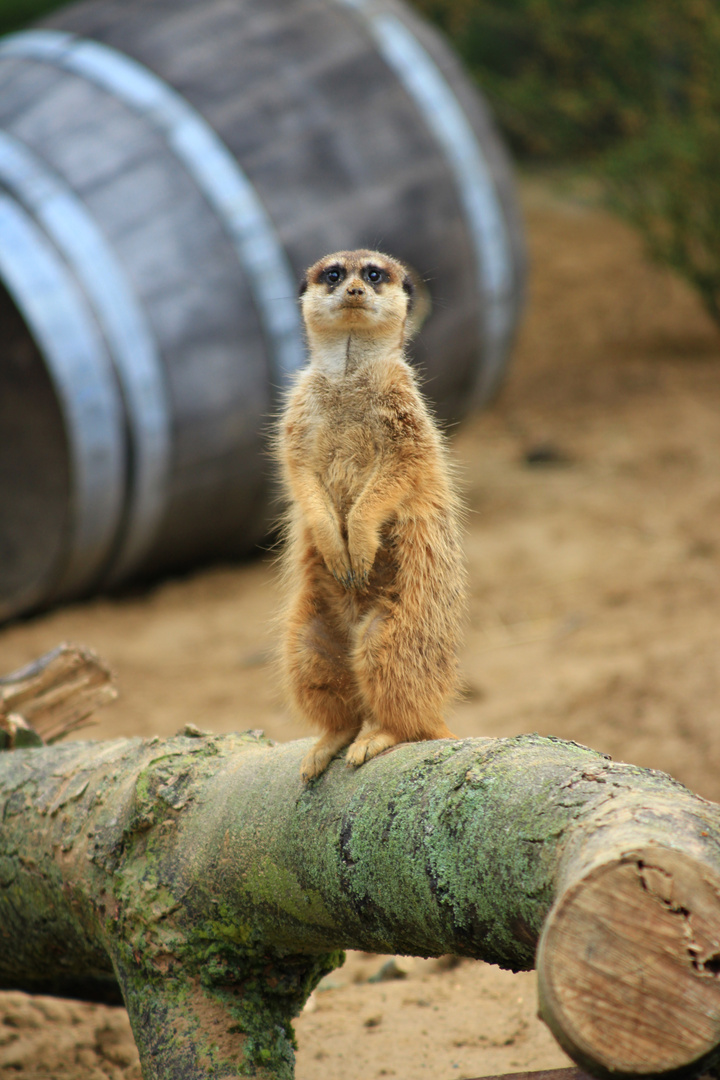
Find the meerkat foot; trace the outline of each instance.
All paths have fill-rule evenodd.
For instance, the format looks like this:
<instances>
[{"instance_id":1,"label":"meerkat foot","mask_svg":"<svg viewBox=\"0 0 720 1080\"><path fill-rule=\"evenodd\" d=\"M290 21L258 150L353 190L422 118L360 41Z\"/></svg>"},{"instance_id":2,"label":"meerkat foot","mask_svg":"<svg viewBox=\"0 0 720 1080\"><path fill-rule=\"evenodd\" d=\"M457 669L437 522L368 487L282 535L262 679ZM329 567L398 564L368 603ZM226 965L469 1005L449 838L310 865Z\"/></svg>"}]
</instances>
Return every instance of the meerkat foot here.
<instances>
[{"instance_id":1,"label":"meerkat foot","mask_svg":"<svg viewBox=\"0 0 720 1080\"><path fill-rule=\"evenodd\" d=\"M359 729L353 728L325 735L320 738L302 760L300 770L303 783L307 783L323 773L337 753L351 742Z\"/></svg>"},{"instance_id":2,"label":"meerkat foot","mask_svg":"<svg viewBox=\"0 0 720 1080\"><path fill-rule=\"evenodd\" d=\"M389 731L377 728L371 731L366 735L357 739L350 745L346 754L346 762L349 767L357 767L389 748L403 741L403 740Z\"/></svg>"},{"instance_id":3,"label":"meerkat foot","mask_svg":"<svg viewBox=\"0 0 720 1080\"><path fill-rule=\"evenodd\" d=\"M322 774L326 769L334 755L333 751L327 747L319 749L316 746L306 754L302 761L300 769L301 777L303 783L307 783L311 780Z\"/></svg>"}]
</instances>

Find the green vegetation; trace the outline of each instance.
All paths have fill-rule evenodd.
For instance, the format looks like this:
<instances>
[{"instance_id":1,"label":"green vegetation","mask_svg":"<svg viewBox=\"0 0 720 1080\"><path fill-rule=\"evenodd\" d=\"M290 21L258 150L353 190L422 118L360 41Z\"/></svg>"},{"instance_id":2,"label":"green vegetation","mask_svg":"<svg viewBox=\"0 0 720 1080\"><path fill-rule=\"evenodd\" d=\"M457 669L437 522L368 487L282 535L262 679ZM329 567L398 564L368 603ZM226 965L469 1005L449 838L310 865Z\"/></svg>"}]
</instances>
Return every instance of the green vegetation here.
<instances>
[{"instance_id":1,"label":"green vegetation","mask_svg":"<svg viewBox=\"0 0 720 1080\"><path fill-rule=\"evenodd\" d=\"M590 169L602 178L610 205L643 233L650 256L680 273L695 287L712 317L720 324L720 7L715 0L524 0L415 0L415 6L446 31L488 98L506 138L520 158L526 161L564 162Z\"/></svg>"},{"instance_id":2,"label":"green vegetation","mask_svg":"<svg viewBox=\"0 0 720 1080\"><path fill-rule=\"evenodd\" d=\"M720 326L720 8L711 0L676 0L665 19L666 40L672 43L672 75L663 109L653 116L642 137L619 145L601 162L610 205L642 232L650 256L681 274L697 291L708 313Z\"/></svg>"},{"instance_id":3,"label":"green vegetation","mask_svg":"<svg viewBox=\"0 0 720 1080\"><path fill-rule=\"evenodd\" d=\"M654 0L498 0L415 0L415 6L445 30L491 103L504 133L519 156L553 160L574 158L601 150L620 138L636 135L645 125L647 116L657 109L662 80L648 73L654 68L658 51Z\"/></svg>"},{"instance_id":4,"label":"green vegetation","mask_svg":"<svg viewBox=\"0 0 720 1080\"><path fill-rule=\"evenodd\" d=\"M62 5L58 0L0 0L0 34L5 34L17 30L33 20L41 17Z\"/></svg>"},{"instance_id":5,"label":"green vegetation","mask_svg":"<svg viewBox=\"0 0 720 1080\"><path fill-rule=\"evenodd\" d=\"M658 123L640 141L627 143L604 162L604 174L609 204L641 231L648 252L655 260L676 270L696 289L708 313L720 326L720 123L716 117L692 116L687 119Z\"/></svg>"}]
</instances>

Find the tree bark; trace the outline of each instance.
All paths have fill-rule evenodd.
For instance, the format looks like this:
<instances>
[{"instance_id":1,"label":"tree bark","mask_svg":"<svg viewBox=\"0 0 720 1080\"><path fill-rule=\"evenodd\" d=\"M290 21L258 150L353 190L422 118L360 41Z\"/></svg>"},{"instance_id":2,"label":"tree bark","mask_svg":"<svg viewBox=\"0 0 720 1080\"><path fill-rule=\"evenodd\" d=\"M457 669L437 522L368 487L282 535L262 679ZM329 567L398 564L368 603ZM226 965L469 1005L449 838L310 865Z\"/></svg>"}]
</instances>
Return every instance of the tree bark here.
<instances>
[{"instance_id":1,"label":"tree bark","mask_svg":"<svg viewBox=\"0 0 720 1080\"><path fill-rule=\"evenodd\" d=\"M0 755L0 935L0 986L41 992L102 994L117 980L128 1009L146 1080L219 1080L237 1075L290 1080L293 1074L292 1020L319 979L342 961L342 948L430 956L455 953L518 970L539 967L542 1014L562 1044L581 1066L601 1076L694 1075L718 1056L720 1027L720 807L698 798L668 776L608 760L578 744L532 735L497 740L471 739L402 745L353 771L338 759L319 780L304 788L299 767L309 741L273 745L258 732L213 737L193 731L171 739L131 739L24 749Z\"/></svg>"}]
</instances>

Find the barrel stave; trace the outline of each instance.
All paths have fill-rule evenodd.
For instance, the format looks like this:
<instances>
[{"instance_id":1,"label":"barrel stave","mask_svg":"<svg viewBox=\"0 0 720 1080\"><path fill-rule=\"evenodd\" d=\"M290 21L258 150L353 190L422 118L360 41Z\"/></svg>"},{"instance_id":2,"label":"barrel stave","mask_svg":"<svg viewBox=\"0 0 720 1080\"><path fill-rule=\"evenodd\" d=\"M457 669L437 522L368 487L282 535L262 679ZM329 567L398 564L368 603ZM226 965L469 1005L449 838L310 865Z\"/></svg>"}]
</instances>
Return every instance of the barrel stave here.
<instances>
[{"instance_id":1,"label":"barrel stave","mask_svg":"<svg viewBox=\"0 0 720 1080\"><path fill-rule=\"evenodd\" d=\"M0 287L0 323L3 341L3 360L0 366L0 452L0 520L0 566L2 570L2 586L0 590L0 619L12 615L18 606L32 606L42 600L58 578L66 550L71 492L66 434L56 395L41 354L6 290Z\"/></svg>"}]
</instances>

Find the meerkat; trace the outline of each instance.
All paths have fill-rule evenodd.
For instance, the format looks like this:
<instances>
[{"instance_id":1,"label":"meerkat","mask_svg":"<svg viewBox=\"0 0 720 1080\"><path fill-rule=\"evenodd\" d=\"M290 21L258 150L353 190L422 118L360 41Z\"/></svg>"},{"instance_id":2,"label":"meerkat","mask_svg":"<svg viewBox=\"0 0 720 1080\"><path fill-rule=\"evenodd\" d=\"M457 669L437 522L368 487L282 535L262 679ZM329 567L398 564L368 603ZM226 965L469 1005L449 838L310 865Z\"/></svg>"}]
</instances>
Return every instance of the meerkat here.
<instances>
[{"instance_id":1,"label":"meerkat","mask_svg":"<svg viewBox=\"0 0 720 1080\"><path fill-rule=\"evenodd\" d=\"M376 251L360 250L329 254L309 268L299 291L310 358L289 393L277 429L276 448L289 507L283 565L287 604L281 618L281 664L288 695L297 712L322 732L320 738L303 760L300 773L306 782L321 774L342 747L349 766L358 766L399 742L455 738L444 722L442 711L457 689L456 649L465 606L465 574L461 540L461 512L445 445L403 352L413 315L413 279L405 265Z\"/></svg>"}]
</instances>

